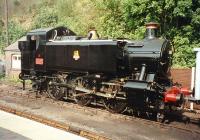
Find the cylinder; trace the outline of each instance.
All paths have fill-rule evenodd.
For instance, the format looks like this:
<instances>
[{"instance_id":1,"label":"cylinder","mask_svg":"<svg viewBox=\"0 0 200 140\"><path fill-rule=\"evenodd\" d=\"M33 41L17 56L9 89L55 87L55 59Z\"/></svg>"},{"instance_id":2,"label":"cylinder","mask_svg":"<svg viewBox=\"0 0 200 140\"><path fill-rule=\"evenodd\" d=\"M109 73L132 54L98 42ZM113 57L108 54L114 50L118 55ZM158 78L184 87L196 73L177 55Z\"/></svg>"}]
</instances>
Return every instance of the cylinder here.
<instances>
[{"instance_id":1,"label":"cylinder","mask_svg":"<svg viewBox=\"0 0 200 140\"><path fill-rule=\"evenodd\" d=\"M200 100L200 48L195 48L194 51L196 51L196 70L195 79L196 77L195 84L195 98L196 100Z\"/></svg>"},{"instance_id":2,"label":"cylinder","mask_svg":"<svg viewBox=\"0 0 200 140\"><path fill-rule=\"evenodd\" d=\"M139 81L142 81L144 77L146 69L146 64L142 64L141 73L140 71Z\"/></svg>"}]
</instances>

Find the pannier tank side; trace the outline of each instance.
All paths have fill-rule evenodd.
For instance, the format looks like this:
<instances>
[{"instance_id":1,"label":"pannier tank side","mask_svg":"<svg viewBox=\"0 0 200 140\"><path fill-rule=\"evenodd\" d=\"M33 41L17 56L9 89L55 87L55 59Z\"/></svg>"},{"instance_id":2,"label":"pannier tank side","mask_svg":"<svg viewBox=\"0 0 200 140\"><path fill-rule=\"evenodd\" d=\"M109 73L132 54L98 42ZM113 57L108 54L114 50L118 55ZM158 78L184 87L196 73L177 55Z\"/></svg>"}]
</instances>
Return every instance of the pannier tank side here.
<instances>
[{"instance_id":1,"label":"pannier tank side","mask_svg":"<svg viewBox=\"0 0 200 140\"><path fill-rule=\"evenodd\" d=\"M172 48L169 40L159 37L159 24L151 22L146 25L145 39L139 41L128 39L102 39L90 40L86 37L79 36L68 28L64 27L41 29L34 30L27 33L27 41L19 41L19 48L21 52L22 58L20 79L24 80L31 80L32 82L33 89L39 93L47 92L50 98L59 100L64 98L67 99L72 100L81 105L88 105L93 102L97 102L104 105L106 109L112 112L122 112L128 108L141 112L152 112L157 113L157 120L163 119L163 117L168 108L177 107L181 106L185 101L186 97L190 96L191 92L187 89L175 85L169 75L172 57ZM24 87L25 89L25 82L23 82Z\"/></svg>"}]
</instances>

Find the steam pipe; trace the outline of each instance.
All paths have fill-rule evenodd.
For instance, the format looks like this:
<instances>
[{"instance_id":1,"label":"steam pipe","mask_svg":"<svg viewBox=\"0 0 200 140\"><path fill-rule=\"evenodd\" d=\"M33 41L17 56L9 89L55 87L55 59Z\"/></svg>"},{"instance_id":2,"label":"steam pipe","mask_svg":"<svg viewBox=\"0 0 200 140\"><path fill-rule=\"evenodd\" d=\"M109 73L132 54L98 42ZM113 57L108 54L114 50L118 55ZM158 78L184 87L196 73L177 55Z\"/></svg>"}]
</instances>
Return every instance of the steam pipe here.
<instances>
[{"instance_id":1,"label":"steam pipe","mask_svg":"<svg viewBox=\"0 0 200 140\"><path fill-rule=\"evenodd\" d=\"M139 81L142 81L144 77L146 69L146 64L142 64L141 73L140 71Z\"/></svg>"}]
</instances>

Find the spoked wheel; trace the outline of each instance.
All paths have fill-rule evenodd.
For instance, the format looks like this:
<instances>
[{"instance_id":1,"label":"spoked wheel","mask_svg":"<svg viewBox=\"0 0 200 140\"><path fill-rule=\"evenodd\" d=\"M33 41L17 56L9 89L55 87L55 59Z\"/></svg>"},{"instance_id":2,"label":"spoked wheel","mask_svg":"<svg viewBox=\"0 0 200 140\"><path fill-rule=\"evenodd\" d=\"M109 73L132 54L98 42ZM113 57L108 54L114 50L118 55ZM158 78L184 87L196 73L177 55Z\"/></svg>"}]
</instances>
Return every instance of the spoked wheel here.
<instances>
[{"instance_id":1,"label":"spoked wheel","mask_svg":"<svg viewBox=\"0 0 200 140\"><path fill-rule=\"evenodd\" d=\"M83 106L87 106L88 105L92 102L93 98L93 96L81 91L75 90L75 88L73 94L75 102L79 105ZM83 77L79 77L74 81L76 82L74 82L77 87L82 87L84 89L91 89L90 85L87 79L81 78Z\"/></svg>"},{"instance_id":2,"label":"spoked wheel","mask_svg":"<svg viewBox=\"0 0 200 140\"><path fill-rule=\"evenodd\" d=\"M124 111L126 109L127 105L126 101L124 100L111 99L107 99L105 100L104 101L104 105L106 109L110 112L115 113L120 113Z\"/></svg>"},{"instance_id":3,"label":"spoked wheel","mask_svg":"<svg viewBox=\"0 0 200 140\"><path fill-rule=\"evenodd\" d=\"M157 110L158 110L156 114L156 121L159 122L164 122L165 120L165 112L164 114L165 105L163 101L158 100L157 103Z\"/></svg>"},{"instance_id":4,"label":"spoked wheel","mask_svg":"<svg viewBox=\"0 0 200 140\"><path fill-rule=\"evenodd\" d=\"M75 95L74 98L75 101L78 105L85 106L89 105L92 101L92 96L90 95L84 95L85 94L82 92L77 92L77 91L73 94ZM78 94L83 94L83 95L79 96L75 96Z\"/></svg>"},{"instance_id":5,"label":"spoked wheel","mask_svg":"<svg viewBox=\"0 0 200 140\"><path fill-rule=\"evenodd\" d=\"M64 87L60 87L55 85L48 85L47 92L48 96L53 99L59 100L63 98L65 95L65 88ZM63 81L60 79L54 79L50 82L60 83Z\"/></svg>"},{"instance_id":6,"label":"spoked wheel","mask_svg":"<svg viewBox=\"0 0 200 140\"><path fill-rule=\"evenodd\" d=\"M156 116L156 121L159 122L163 123L165 119L165 117L164 113L160 112L158 112Z\"/></svg>"},{"instance_id":7,"label":"spoked wheel","mask_svg":"<svg viewBox=\"0 0 200 140\"><path fill-rule=\"evenodd\" d=\"M53 86L52 85L48 87L48 91L47 92L49 97L53 99L59 100L63 98L65 96L64 92L64 88L63 87Z\"/></svg>"}]
</instances>

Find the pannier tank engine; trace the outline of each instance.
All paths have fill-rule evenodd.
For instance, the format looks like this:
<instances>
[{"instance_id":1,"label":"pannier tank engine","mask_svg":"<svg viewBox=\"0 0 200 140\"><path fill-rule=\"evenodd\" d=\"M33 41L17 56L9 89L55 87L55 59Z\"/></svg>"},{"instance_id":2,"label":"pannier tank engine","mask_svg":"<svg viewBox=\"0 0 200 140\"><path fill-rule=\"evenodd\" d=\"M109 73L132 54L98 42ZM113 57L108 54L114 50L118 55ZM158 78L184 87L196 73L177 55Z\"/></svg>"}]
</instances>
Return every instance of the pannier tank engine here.
<instances>
[{"instance_id":1,"label":"pannier tank engine","mask_svg":"<svg viewBox=\"0 0 200 140\"><path fill-rule=\"evenodd\" d=\"M58 100L63 98L68 99L73 99L77 103L81 105L88 105L91 103L100 103L105 106L106 109L112 112L122 112L128 108L138 112L155 112L158 119L162 117L165 111L169 108L181 106L184 102L186 96L190 96L190 91L185 88L173 85L173 83L169 77L169 71L171 63L172 51L171 45L169 41L165 39L158 38L158 30L159 24L151 22L151 23L146 24L146 32L145 37L142 41L124 40L106 40L102 39L96 40L91 40L77 35L68 28L62 27L43 29L37 29L27 33L27 41L19 41L19 47L22 56L20 80L22 78L25 88L25 80L31 80L33 88L39 93L47 92L50 97Z\"/></svg>"}]
</instances>

